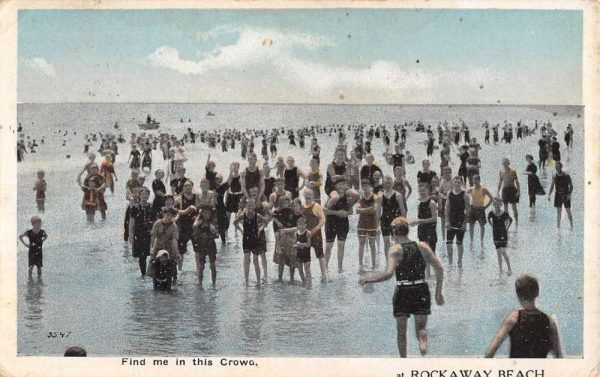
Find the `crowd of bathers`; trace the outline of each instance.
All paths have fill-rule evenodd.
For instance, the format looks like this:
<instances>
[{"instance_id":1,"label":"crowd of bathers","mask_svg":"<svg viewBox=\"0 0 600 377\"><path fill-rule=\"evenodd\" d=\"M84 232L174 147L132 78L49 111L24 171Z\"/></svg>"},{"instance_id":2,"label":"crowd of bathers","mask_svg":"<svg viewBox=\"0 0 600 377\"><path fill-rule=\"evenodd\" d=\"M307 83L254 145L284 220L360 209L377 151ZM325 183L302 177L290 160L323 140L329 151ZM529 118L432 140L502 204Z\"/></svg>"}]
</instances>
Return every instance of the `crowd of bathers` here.
<instances>
[{"instance_id":1,"label":"crowd of bathers","mask_svg":"<svg viewBox=\"0 0 600 377\"><path fill-rule=\"evenodd\" d=\"M448 263L453 265L456 246L458 269L463 267L463 241L468 228L472 244L475 228L479 223L482 252L485 226L491 225L500 273L512 274L507 251L509 228L518 222L518 206L522 188L517 174L508 158L503 158L496 193L481 182L481 147L464 122L455 124L439 123L436 131L418 121L398 125L336 124L296 128L194 130L187 128L183 135L139 133L131 135L125 198L127 202L123 224L123 239L138 260L141 276L151 276L155 290L170 290L177 286L177 278L191 244L199 285L202 289L207 260L213 286L217 283L217 243L228 244L232 227L242 238L244 282L250 284L250 270L253 265L255 283L259 286L267 280L269 251L273 253L272 262L278 265L278 281L282 281L286 267L293 282L297 270L303 285L312 285L311 261L318 261L321 283L329 281L330 262L335 245L338 274L344 272L345 241L350 237L358 238L359 269L377 268L378 255L383 256L387 266L382 276L360 279L363 284L387 279L395 272L398 283L407 293L394 298L394 316L429 315L429 292L424 279L433 265L438 281L435 302L443 303L441 292L443 269L436 253L439 238L445 243ZM483 123L485 144L511 143L516 130L516 140L539 135L537 164L531 154L526 155L527 193L530 207L536 206L536 197L547 193L537 176L538 169L555 168L547 198L554 192L558 228L564 207L572 229L571 196L573 186L570 176L562 169L561 150L569 152L573 144L573 127L568 125L564 134L565 147L560 146L557 132L550 122L529 126L520 121L515 126L507 122L502 126ZM85 135L84 151L90 157L76 179L83 192L82 206L89 224L94 222L97 211L106 220L107 206L105 194L107 189L114 193L117 177L115 166L119 145L126 142L122 134L98 133ZM31 229L21 235L21 240L30 250L30 275L35 265L41 275L43 241L48 235L41 228L41 218L34 216ZM195 182L186 173L186 144L204 144L208 150L204 174ZM426 158L415 178L406 176L406 165L416 163L413 154L407 150L409 131L425 133ZM298 167L294 156L280 156L277 150L284 138L291 147L309 151L309 165ZM39 170L34 188L39 213L44 213L46 183L43 171ZM240 152L240 159L232 161L227 171L218 171L213 155L231 154ZM333 157L323 158L319 142L322 138L337 138ZM28 149L35 150L37 142L21 139L17 151L20 162ZM377 165L374 144L376 140L382 143L384 164ZM414 191L418 202L417 214L409 210L407 201ZM408 238L408 227L417 227L418 245ZM152 170L157 155L162 157L164 169ZM432 166L434 150L439 150L439 170ZM96 161L95 145L103 158L99 165ZM273 250L269 250L267 237L273 237ZM153 174L155 178L149 183L145 178ZM350 227L350 219L355 219L355 226Z\"/></svg>"}]
</instances>

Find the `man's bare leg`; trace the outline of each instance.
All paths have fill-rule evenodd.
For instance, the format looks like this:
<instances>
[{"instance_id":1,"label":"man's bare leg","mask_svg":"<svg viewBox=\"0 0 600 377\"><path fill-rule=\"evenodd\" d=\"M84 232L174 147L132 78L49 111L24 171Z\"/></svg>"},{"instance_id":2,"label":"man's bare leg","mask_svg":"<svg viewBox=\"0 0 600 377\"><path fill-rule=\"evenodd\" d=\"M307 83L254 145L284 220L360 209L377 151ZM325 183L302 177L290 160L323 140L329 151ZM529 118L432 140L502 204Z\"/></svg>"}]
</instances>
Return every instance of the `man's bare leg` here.
<instances>
[{"instance_id":1,"label":"man's bare leg","mask_svg":"<svg viewBox=\"0 0 600 377\"><path fill-rule=\"evenodd\" d=\"M370 248L371 253L372 265L373 270L376 266L376 257L377 253L376 242L376 238L369 238L368 240Z\"/></svg>"},{"instance_id":2,"label":"man's bare leg","mask_svg":"<svg viewBox=\"0 0 600 377\"><path fill-rule=\"evenodd\" d=\"M244 261L243 265L245 281L247 287L249 284L249 277L250 257L250 253L244 253Z\"/></svg>"},{"instance_id":3,"label":"man's bare leg","mask_svg":"<svg viewBox=\"0 0 600 377\"><path fill-rule=\"evenodd\" d=\"M421 355L425 355L427 351L427 332L426 328L428 316L426 315L418 314L414 316L415 320L415 324L416 336L419 343L419 348Z\"/></svg>"},{"instance_id":4,"label":"man's bare leg","mask_svg":"<svg viewBox=\"0 0 600 377\"><path fill-rule=\"evenodd\" d=\"M570 230L573 230L573 218L572 213L570 208L565 208L570 224Z\"/></svg>"},{"instance_id":5,"label":"man's bare leg","mask_svg":"<svg viewBox=\"0 0 600 377\"><path fill-rule=\"evenodd\" d=\"M253 254L253 262L255 270L257 285L260 286L260 268L259 257L257 254Z\"/></svg>"},{"instance_id":6,"label":"man's bare leg","mask_svg":"<svg viewBox=\"0 0 600 377\"><path fill-rule=\"evenodd\" d=\"M484 243L485 225L486 224L482 221L481 221L479 222L480 228L480 243L482 251L483 253Z\"/></svg>"},{"instance_id":7,"label":"man's bare leg","mask_svg":"<svg viewBox=\"0 0 600 377\"><path fill-rule=\"evenodd\" d=\"M329 263L331 257L331 253L333 246L333 242L326 242L325 247L324 253L325 265L326 269L328 269ZM338 240L338 244L339 246L339 242Z\"/></svg>"},{"instance_id":8,"label":"man's bare leg","mask_svg":"<svg viewBox=\"0 0 600 377\"><path fill-rule=\"evenodd\" d=\"M458 254L458 264L457 262L458 268L462 268L462 262L464 250L463 244L461 243L459 244L457 244Z\"/></svg>"},{"instance_id":9,"label":"man's bare leg","mask_svg":"<svg viewBox=\"0 0 600 377\"><path fill-rule=\"evenodd\" d=\"M321 271L321 280L323 283L327 282L327 268L326 264L325 257L320 257L322 258L318 258L319 264ZM310 265L309 262L308 265Z\"/></svg>"},{"instance_id":10,"label":"man's bare leg","mask_svg":"<svg viewBox=\"0 0 600 377\"><path fill-rule=\"evenodd\" d=\"M363 269L363 263L364 251L366 242L366 238L364 235L363 237L359 237L358 260L359 258L359 268Z\"/></svg>"},{"instance_id":11,"label":"man's bare leg","mask_svg":"<svg viewBox=\"0 0 600 377\"><path fill-rule=\"evenodd\" d=\"M311 286L312 280L312 275L310 267L310 262L305 262L307 263L303 263L303 267L305 278L306 284L309 286ZM321 261L322 257L318 260Z\"/></svg>"},{"instance_id":12,"label":"man's bare leg","mask_svg":"<svg viewBox=\"0 0 600 377\"><path fill-rule=\"evenodd\" d=\"M266 283L267 277L267 262L266 253L261 253L260 256L262 264L264 280Z\"/></svg>"},{"instance_id":13,"label":"man's bare leg","mask_svg":"<svg viewBox=\"0 0 600 377\"><path fill-rule=\"evenodd\" d=\"M407 358L407 327L408 317L404 316L396 317L397 327L397 342L400 358Z\"/></svg>"},{"instance_id":14,"label":"man's bare leg","mask_svg":"<svg viewBox=\"0 0 600 377\"><path fill-rule=\"evenodd\" d=\"M337 259L338 261L338 272L343 272L343 263L345 247L345 241L341 241L339 239L337 243L338 249Z\"/></svg>"},{"instance_id":15,"label":"man's bare leg","mask_svg":"<svg viewBox=\"0 0 600 377\"><path fill-rule=\"evenodd\" d=\"M470 243L471 247L473 246L474 228L475 223L469 223L469 229Z\"/></svg>"}]
</instances>

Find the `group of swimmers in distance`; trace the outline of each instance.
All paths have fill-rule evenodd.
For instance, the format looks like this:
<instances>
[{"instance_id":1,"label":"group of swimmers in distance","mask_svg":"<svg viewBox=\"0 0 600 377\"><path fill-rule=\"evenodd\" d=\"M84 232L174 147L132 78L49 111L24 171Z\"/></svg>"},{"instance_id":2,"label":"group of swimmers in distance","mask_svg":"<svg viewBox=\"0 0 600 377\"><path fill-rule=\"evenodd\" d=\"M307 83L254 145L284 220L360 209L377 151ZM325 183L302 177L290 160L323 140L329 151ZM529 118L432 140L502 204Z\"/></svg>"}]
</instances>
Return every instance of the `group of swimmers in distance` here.
<instances>
[{"instance_id":1,"label":"group of swimmers in distance","mask_svg":"<svg viewBox=\"0 0 600 377\"><path fill-rule=\"evenodd\" d=\"M267 241L268 227L272 227L275 241L273 260L278 266L278 282L282 281L287 266L291 282L297 270L303 285L312 285L311 249L318 263L321 283L328 283L332 252L336 243L337 271L343 273L346 241L350 235L350 219L356 216L359 268L364 272L367 258L374 271L382 240L386 265L384 271L360 278L361 285L384 281L396 275L397 285L393 298L393 314L397 321L398 347L401 358L407 355L406 327L409 316L414 314L419 350L424 355L428 349L426 325L431 306L428 280L432 268L436 278L434 299L439 306L444 304L443 288L444 266L435 253L439 236L445 242L449 266L454 264L455 248L457 268L463 268L463 240L468 227L471 245L475 237L475 224L479 224L479 240L483 254L486 224L491 225L500 276L513 274L506 249L509 242L508 230L519 223L518 205L522 189L519 177L508 158L503 158L495 194L481 182L481 145L470 134L467 124L438 124L437 141L432 127L413 122L402 125L387 126L347 125L313 126L298 129L244 130L231 129L195 132L189 127L181 139L169 134L133 134L128 162L131 172L126 184L126 202L123 237L138 260L141 276L151 276L155 290L170 290L177 285L177 277L191 242L199 285L202 290L207 258L213 287L217 282L217 240L227 244L230 225L242 238L244 282L249 286L251 264L258 287L268 278ZM553 320L534 306L539 290L537 280L528 274L516 278L516 292L523 309L511 313L502 325L485 355L491 358L507 335L511 341L510 357L545 357L550 352L562 358L560 340ZM527 192L531 209L536 206L536 196L546 194L536 172L553 164L555 170L548 192L549 202L553 193L559 229L564 207L572 230L571 195L574 187L570 177L563 169L557 134L550 121L538 127L537 120L533 128L519 121L516 128L517 140L540 133L538 163L529 153L526 157ZM121 134L86 135L86 153L95 141L104 158L99 165L93 152L76 179L83 193L82 206L89 224L95 223L96 211L105 220L108 208L104 195L107 189L114 193L117 178L115 167L118 145L126 142ZM204 172L196 186L186 173L185 143L195 143L199 141L229 154L238 144L245 167L235 160L226 173L217 172L215 163L208 153ZM433 170L430 158L423 161L415 180L406 177L406 165L415 163L413 155L405 150L409 129L415 127L427 133L426 154L431 157L435 148L440 150L440 171ZM39 277L42 266L42 245L48 236L41 226L41 218L37 215L31 218L32 228L21 234L18 239L29 249L29 276L35 265ZM297 166L294 156L278 156L277 147L282 136L294 147L305 148L309 139L310 164L306 169ZM504 123L502 140L499 136L500 125L490 126L486 121L484 143L512 143L513 125ZM46 185L44 171L39 170L34 187L36 204L40 214L44 213ZM319 137L337 137L338 141L332 161L321 161ZM385 146L383 157L389 167L376 165L371 143L380 138ZM168 168L155 170L153 182L146 182L145 176L152 171L154 150L161 154ZM408 208L407 202L414 188L418 196L417 214ZM567 152L573 147L573 130L569 124L564 138ZM410 227L417 227L418 242L408 238ZM264 164L258 164L257 150L260 145ZM354 135L354 147L349 146L347 135ZM459 168L453 171L453 161L458 159ZM19 161L23 160L21 143Z\"/></svg>"}]
</instances>

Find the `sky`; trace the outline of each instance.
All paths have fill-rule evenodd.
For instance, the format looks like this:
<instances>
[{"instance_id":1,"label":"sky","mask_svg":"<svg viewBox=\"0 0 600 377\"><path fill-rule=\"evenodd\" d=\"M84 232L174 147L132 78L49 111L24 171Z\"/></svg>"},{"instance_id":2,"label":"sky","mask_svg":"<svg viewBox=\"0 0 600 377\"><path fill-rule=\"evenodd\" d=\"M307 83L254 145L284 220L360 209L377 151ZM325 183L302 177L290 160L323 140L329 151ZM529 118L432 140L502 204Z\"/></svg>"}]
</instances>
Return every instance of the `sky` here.
<instances>
[{"instance_id":1,"label":"sky","mask_svg":"<svg viewBox=\"0 0 600 377\"><path fill-rule=\"evenodd\" d=\"M391 9L318 9L269 10L182 9L178 10L20 10L18 17L18 99L19 103L101 102L351 103L358 104L559 104L579 105L582 101L582 12L561 10L440 10Z\"/></svg>"}]
</instances>

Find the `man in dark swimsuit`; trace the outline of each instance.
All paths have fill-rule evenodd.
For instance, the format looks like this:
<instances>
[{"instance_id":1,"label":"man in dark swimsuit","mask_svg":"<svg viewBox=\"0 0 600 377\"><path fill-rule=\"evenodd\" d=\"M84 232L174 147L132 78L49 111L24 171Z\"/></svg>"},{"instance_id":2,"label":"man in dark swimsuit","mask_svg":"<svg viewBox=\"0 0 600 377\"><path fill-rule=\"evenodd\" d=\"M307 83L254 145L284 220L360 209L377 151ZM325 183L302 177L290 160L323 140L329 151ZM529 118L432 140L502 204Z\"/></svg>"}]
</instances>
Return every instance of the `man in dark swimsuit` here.
<instances>
[{"instance_id":1,"label":"man in dark swimsuit","mask_svg":"<svg viewBox=\"0 0 600 377\"><path fill-rule=\"evenodd\" d=\"M550 201L553 190L556 189L554 197L554 206L557 211L557 227L560 228L562 213L562 208L564 205L570 224L570 229L573 230L573 217L571 211L571 197L573 186L570 175L564 172L562 162L558 161L555 166L556 172L553 177L548 196L548 201Z\"/></svg>"},{"instance_id":2,"label":"man in dark swimsuit","mask_svg":"<svg viewBox=\"0 0 600 377\"><path fill-rule=\"evenodd\" d=\"M304 175L300 169L295 165L295 160L292 156L288 156L286 161L287 165L284 171L284 176L285 190L289 191L292 195L292 200L298 197L300 192L304 187L305 182ZM300 184L300 180L302 177L302 184Z\"/></svg>"},{"instance_id":3,"label":"man in dark swimsuit","mask_svg":"<svg viewBox=\"0 0 600 377\"><path fill-rule=\"evenodd\" d=\"M338 148L335 153L335 159L328 165L327 169L327 173L325 185L325 194L330 195L335 189L335 184L333 181L333 176L344 176L347 180L349 172L346 168L346 164L345 160L346 158L344 150Z\"/></svg>"},{"instance_id":4,"label":"man in dark swimsuit","mask_svg":"<svg viewBox=\"0 0 600 377\"><path fill-rule=\"evenodd\" d=\"M189 180L184 183L182 194L175 199L176 207L178 211L177 219L178 235L178 249L180 254L180 258L178 261L178 268L181 272L183 263L184 255L187 251L187 246L189 241L193 241L193 224L197 211L196 207L197 195L192 192L193 188L193 183Z\"/></svg>"},{"instance_id":5,"label":"man in dark swimsuit","mask_svg":"<svg viewBox=\"0 0 600 377\"><path fill-rule=\"evenodd\" d=\"M175 195L179 195L182 193L184 184L188 179L185 176L185 172L186 172L185 168L181 167L176 172L176 177L170 180L171 194L175 196Z\"/></svg>"},{"instance_id":6,"label":"man in dark swimsuit","mask_svg":"<svg viewBox=\"0 0 600 377\"><path fill-rule=\"evenodd\" d=\"M430 190L432 189L431 184L432 178L437 175L435 171L430 171L430 166L431 164L429 160L426 159L422 161L422 170L417 173L417 182L418 184L422 183L426 183L429 186Z\"/></svg>"},{"instance_id":7,"label":"man in dark swimsuit","mask_svg":"<svg viewBox=\"0 0 600 377\"><path fill-rule=\"evenodd\" d=\"M399 216L406 216L406 206L403 195L393 189L394 184L394 180L390 175L385 175L383 182L383 191L379 194L378 198L380 213L377 215L380 220L381 233L384 240L384 253L386 260L391 243L392 229L391 224L394 219Z\"/></svg>"},{"instance_id":8,"label":"man in dark swimsuit","mask_svg":"<svg viewBox=\"0 0 600 377\"><path fill-rule=\"evenodd\" d=\"M337 237L338 255L338 271L342 271L345 243L349 229L349 223L348 216L352 214L352 206L349 199L346 194L346 180L344 176L334 176L333 179L335 183L335 190L331 194L324 208L326 216L325 229L326 244L325 251L325 256L326 266L328 266L333 245Z\"/></svg>"},{"instance_id":9,"label":"man in dark swimsuit","mask_svg":"<svg viewBox=\"0 0 600 377\"><path fill-rule=\"evenodd\" d=\"M443 278L444 271L441 262L426 243L413 241L408 238L409 224L407 218L399 217L392 224L396 244L391 247L388 257L386 271L370 276L361 278L358 283L362 284L381 282L389 279L395 274L397 282L393 300L393 313L397 323L397 340L400 357L406 358L407 354L407 323L411 313L415 318L415 328L421 354L425 355L427 348L427 332L426 328L427 318L431 311L430 293L428 284L425 280L425 270L427 262L432 265L436 274L436 281L435 300L438 305L444 305L444 299L442 294Z\"/></svg>"},{"instance_id":10,"label":"man in dark swimsuit","mask_svg":"<svg viewBox=\"0 0 600 377\"><path fill-rule=\"evenodd\" d=\"M470 202L468 197L462 187L462 178L456 175L453 179L453 189L447 194L445 213L446 220L445 223L447 228L446 235L446 241L449 264L453 265L453 245L455 236L458 250L458 267L462 269L463 245L463 240L467 222L466 219L469 212Z\"/></svg>"},{"instance_id":11,"label":"man in dark swimsuit","mask_svg":"<svg viewBox=\"0 0 600 377\"><path fill-rule=\"evenodd\" d=\"M319 203L314 202L314 195L313 190L308 188L303 191L305 200L305 202L302 208L304 218L306 218L308 230L310 233L310 246L314 249L316 258L318 259L321 271L321 282L327 282L327 278L326 267L323 249L322 228L324 227L326 219L323 209Z\"/></svg>"},{"instance_id":12,"label":"man in dark swimsuit","mask_svg":"<svg viewBox=\"0 0 600 377\"><path fill-rule=\"evenodd\" d=\"M556 324L552 318L537 308L535 302L539 292L539 285L536 279L529 275L521 275L515 282L516 294L523 309L512 311L506 318L492 341L485 354L485 358L493 358L496 352L506 338L510 336L510 345L509 358L546 358L550 352L557 358L563 358L561 342Z\"/></svg>"},{"instance_id":13,"label":"man in dark swimsuit","mask_svg":"<svg viewBox=\"0 0 600 377\"><path fill-rule=\"evenodd\" d=\"M374 156L369 152L365 157L366 164L361 167L360 174L360 181L367 180L369 181L372 186L376 183L373 178L373 174L378 171L383 174L381 170L378 166L374 164Z\"/></svg>"},{"instance_id":14,"label":"man in dark swimsuit","mask_svg":"<svg viewBox=\"0 0 600 377\"><path fill-rule=\"evenodd\" d=\"M427 243L427 244L435 254L437 239L437 228L438 206L431 196L428 185L424 184L420 184L418 190L419 197L418 200L419 203L418 208L417 220L411 221L411 226L418 225L417 232L419 241ZM430 266L427 264L427 276L430 276Z\"/></svg>"},{"instance_id":15,"label":"man in dark swimsuit","mask_svg":"<svg viewBox=\"0 0 600 377\"><path fill-rule=\"evenodd\" d=\"M405 166L405 158L404 154L401 153L401 146L397 144L396 146L395 144L395 153L393 154L388 154L388 151L386 151L386 159L388 163L388 164L392 165L394 170L397 166Z\"/></svg>"},{"instance_id":16,"label":"man in dark swimsuit","mask_svg":"<svg viewBox=\"0 0 600 377\"><path fill-rule=\"evenodd\" d=\"M242 187L242 192L247 199L249 197L248 190L253 187L259 188L259 192L258 197L261 197L264 192L264 182L262 172L258 169L257 162L257 157L255 153L249 153L247 158L248 162L248 166L245 170L240 173L240 179Z\"/></svg>"}]
</instances>

